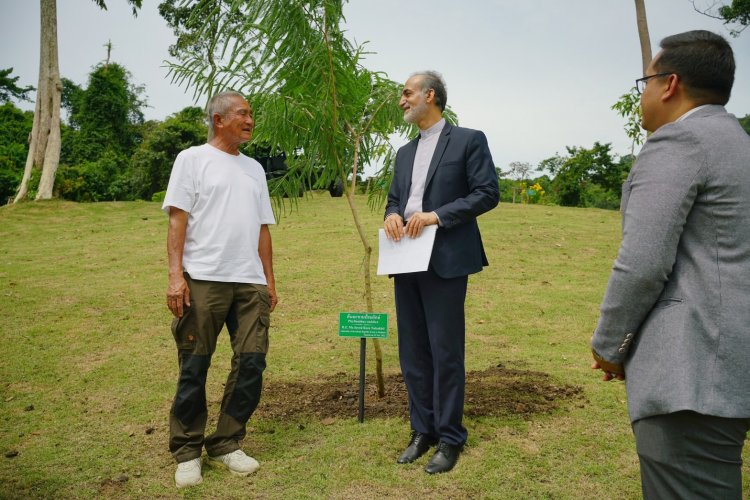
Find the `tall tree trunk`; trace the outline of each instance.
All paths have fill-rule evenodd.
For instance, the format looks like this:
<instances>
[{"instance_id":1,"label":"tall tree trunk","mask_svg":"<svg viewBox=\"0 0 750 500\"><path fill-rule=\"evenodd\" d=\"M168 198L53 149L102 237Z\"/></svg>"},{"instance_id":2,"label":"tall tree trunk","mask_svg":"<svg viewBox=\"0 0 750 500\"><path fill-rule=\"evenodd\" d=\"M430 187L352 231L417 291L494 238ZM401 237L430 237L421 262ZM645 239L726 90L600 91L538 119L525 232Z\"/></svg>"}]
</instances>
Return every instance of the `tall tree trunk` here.
<instances>
[{"instance_id":1,"label":"tall tree trunk","mask_svg":"<svg viewBox=\"0 0 750 500\"><path fill-rule=\"evenodd\" d=\"M373 312L371 281L371 260L372 248L365 233L354 202L354 194L356 190L356 182L358 167L360 140L359 136L354 137L355 148L353 162L351 186L347 190L346 195L353 217L356 227L365 250L364 265L365 295L367 307L367 312ZM378 392L378 396L382 398L385 394L383 373L382 366L382 350L378 339L373 339L376 361L376 376Z\"/></svg>"},{"instance_id":2,"label":"tall tree trunk","mask_svg":"<svg viewBox=\"0 0 750 500\"><path fill-rule=\"evenodd\" d=\"M36 199L51 199L55 175L59 162L61 142L60 137L60 109L62 86L59 73L57 35L56 0L40 0L41 11L39 79L35 111L29 147L24 173L15 198L14 203L27 198L29 183L34 168L42 168L42 174Z\"/></svg>"},{"instance_id":3,"label":"tall tree trunk","mask_svg":"<svg viewBox=\"0 0 750 500\"><path fill-rule=\"evenodd\" d=\"M652 58L652 54L645 7L644 0L635 0L637 22L642 58L643 74L645 77L647 68Z\"/></svg>"}]
</instances>

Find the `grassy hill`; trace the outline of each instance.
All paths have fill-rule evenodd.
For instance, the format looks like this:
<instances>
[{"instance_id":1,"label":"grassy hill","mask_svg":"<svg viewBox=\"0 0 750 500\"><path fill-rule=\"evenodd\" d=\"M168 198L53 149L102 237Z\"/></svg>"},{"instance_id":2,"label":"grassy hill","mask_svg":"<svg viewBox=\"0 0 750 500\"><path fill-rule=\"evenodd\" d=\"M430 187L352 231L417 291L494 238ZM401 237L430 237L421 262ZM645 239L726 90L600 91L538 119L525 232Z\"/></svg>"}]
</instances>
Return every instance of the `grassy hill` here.
<instances>
[{"instance_id":1,"label":"grassy hill","mask_svg":"<svg viewBox=\"0 0 750 500\"><path fill-rule=\"evenodd\" d=\"M624 385L602 382L590 369L589 340L620 236L619 214L610 211L505 204L479 219L490 266L470 279L467 307L467 370L478 373L502 365L468 406L480 407L485 398L507 411L484 411L466 419L470 441L454 473L431 478L422 471L426 458L409 467L394 462L408 439L408 423L398 411L378 413L372 394L367 403L371 414L362 425L356 422L356 402L338 388L329 393L340 409L326 417L303 406L312 401L324 405L328 387L357 387L358 340L337 337L338 312L364 310L362 270L363 253L345 201L324 195L301 201L297 212L285 214L272 230L279 305L272 316L271 343L262 405L250 422L243 448L261 462L260 472L244 480L204 465L204 484L180 493L173 486L174 462L167 449L168 413L176 385L177 363L166 303L166 218L155 203L76 204L56 201L0 207L0 453L0 498L59 497L320 498L561 498L592 497L637 498L640 494L637 460L626 412ZM385 277L374 278L375 311L389 313L390 338L383 342L385 371L392 389L399 374L392 283ZM227 335L222 333L208 378L209 428L214 424L230 359ZM362 198L360 207L374 243L382 217L368 210ZM745 465L745 485L750 489L750 472ZM369 369L375 365L368 350Z\"/></svg>"}]
</instances>

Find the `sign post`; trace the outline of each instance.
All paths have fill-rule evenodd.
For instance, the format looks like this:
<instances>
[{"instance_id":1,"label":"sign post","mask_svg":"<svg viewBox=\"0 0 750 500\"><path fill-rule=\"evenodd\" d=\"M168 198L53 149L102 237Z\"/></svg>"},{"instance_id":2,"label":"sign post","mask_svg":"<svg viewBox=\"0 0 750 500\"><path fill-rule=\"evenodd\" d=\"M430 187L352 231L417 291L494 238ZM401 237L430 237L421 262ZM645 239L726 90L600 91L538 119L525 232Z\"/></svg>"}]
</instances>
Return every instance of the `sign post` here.
<instances>
[{"instance_id":1,"label":"sign post","mask_svg":"<svg viewBox=\"0 0 750 500\"><path fill-rule=\"evenodd\" d=\"M341 312L339 319L339 337L360 337L360 366L359 389L359 405L358 420L361 424L364 420L364 400L365 378L366 342L367 338L387 339L387 314L383 313L371 313Z\"/></svg>"}]
</instances>

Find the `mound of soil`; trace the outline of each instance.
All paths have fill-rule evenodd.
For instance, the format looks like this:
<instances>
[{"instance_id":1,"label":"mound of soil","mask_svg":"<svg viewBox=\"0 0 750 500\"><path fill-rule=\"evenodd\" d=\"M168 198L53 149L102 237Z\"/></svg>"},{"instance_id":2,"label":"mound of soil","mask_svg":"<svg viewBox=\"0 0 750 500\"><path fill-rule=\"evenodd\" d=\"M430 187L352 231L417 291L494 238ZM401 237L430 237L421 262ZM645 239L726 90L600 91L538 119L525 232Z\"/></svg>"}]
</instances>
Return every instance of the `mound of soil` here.
<instances>
[{"instance_id":1,"label":"mound of soil","mask_svg":"<svg viewBox=\"0 0 750 500\"><path fill-rule=\"evenodd\" d=\"M501 364L481 371L467 372L465 403L465 414L470 417L497 416L520 416L527 419L536 414L548 413L558 408L561 401L582 398L582 387L564 384L556 384L547 373L506 368ZM302 382L270 382L264 386L260 404L255 414L256 418L275 420L306 416L316 417L321 419L340 418L356 418L358 413L358 379L356 374L338 373L321 379ZM365 418L408 417L407 396L402 374L385 375L385 396L378 399L375 375L366 377L365 398Z\"/></svg>"}]
</instances>

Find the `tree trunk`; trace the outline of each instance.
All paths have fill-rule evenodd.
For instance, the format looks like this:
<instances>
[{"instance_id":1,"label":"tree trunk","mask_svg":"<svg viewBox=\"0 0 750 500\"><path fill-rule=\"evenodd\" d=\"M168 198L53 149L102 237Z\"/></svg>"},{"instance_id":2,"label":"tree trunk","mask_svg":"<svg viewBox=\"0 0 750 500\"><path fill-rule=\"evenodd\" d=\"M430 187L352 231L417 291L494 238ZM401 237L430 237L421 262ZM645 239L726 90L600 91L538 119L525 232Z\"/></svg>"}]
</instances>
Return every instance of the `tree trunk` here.
<instances>
[{"instance_id":1,"label":"tree trunk","mask_svg":"<svg viewBox=\"0 0 750 500\"><path fill-rule=\"evenodd\" d=\"M646 76L646 71L652 59L652 54L645 7L644 0L635 0L637 23L642 57L643 75Z\"/></svg>"},{"instance_id":2,"label":"tree trunk","mask_svg":"<svg viewBox=\"0 0 750 500\"><path fill-rule=\"evenodd\" d=\"M371 260L372 248L362 226L354 201L354 194L356 190L356 176L358 168L358 161L360 141L360 136L354 136L355 148L353 162L351 186L346 190L346 197L350 207L356 227L364 247L365 252L364 263L365 296L367 307L367 312L373 312L371 282ZM378 339L373 339L376 361L376 375L378 395L381 399L385 394L383 373L382 366L382 350Z\"/></svg>"},{"instance_id":3,"label":"tree trunk","mask_svg":"<svg viewBox=\"0 0 750 500\"><path fill-rule=\"evenodd\" d=\"M40 0L41 10L39 79L35 111L28 153L23 176L14 201L16 203L26 198L33 169L42 168L42 174L36 199L47 199L52 197L52 190L60 154L60 107L62 88L59 72L57 41L57 29L56 0Z\"/></svg>"}]
</instances>

